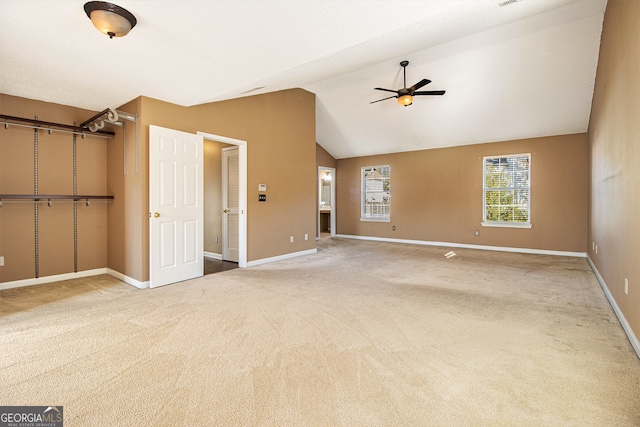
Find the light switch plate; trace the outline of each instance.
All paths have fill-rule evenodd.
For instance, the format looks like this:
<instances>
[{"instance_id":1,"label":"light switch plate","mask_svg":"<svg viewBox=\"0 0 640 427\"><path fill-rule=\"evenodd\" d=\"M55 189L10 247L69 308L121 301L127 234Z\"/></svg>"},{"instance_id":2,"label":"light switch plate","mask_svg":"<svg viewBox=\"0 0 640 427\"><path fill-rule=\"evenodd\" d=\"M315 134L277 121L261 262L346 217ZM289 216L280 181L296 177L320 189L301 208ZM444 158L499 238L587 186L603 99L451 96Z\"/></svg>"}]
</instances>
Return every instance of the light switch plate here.
<instances>
[{"instance_id":1,"label":"light switch plate","mask_svg":"<svg viewBox=\"0 0 640 427\"><path fill-rule=\"evenodd\" d=\"M267 189L267 188L266 184L259 184L259 191L266 191Z\"/></svg>"}]
</instances>

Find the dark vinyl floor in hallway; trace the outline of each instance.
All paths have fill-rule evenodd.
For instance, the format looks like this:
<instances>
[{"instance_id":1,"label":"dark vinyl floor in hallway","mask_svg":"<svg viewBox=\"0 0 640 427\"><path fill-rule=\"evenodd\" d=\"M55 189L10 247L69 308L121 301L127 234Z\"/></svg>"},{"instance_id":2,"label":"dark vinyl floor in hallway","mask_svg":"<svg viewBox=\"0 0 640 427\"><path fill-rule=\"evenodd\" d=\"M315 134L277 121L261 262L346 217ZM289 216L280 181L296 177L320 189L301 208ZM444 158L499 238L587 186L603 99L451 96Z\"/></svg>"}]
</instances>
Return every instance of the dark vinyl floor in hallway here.
<instances>
[{"instance_id":1,"label":"dark vinyl floor in hallway","mask_svg":"<svg viewBox=\"0 0 640 427\"><path fill-rule=\"evenodd\" d=\"M208 275L238 268L238 263L234 262L219 260L207 257L204 257L204 275Z\"/></svg>"}]
</instances>

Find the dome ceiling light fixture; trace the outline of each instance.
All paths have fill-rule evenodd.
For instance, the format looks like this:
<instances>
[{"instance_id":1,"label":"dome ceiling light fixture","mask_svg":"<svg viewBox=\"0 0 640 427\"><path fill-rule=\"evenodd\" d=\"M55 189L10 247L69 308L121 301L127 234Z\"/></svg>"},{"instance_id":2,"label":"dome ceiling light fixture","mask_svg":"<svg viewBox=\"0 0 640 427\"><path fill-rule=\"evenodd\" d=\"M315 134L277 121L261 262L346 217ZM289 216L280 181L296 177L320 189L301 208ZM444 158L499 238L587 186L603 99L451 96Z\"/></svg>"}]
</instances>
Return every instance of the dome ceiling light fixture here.
<instances>
[{"instance_id":1,"label":"dome ceiling light fixture","mask_svg":"<svg viewBox=\"0 0 640 427\"><path fill-rule=\"evenodd\" d=\"M116 37L121 37L127 35L132 28L137 24L137 20L133 14L121 7L111 3L99 1L91 1L84 4L84 9L87 15L98 30L111 38Z\"/></svg>"}]
</instances>

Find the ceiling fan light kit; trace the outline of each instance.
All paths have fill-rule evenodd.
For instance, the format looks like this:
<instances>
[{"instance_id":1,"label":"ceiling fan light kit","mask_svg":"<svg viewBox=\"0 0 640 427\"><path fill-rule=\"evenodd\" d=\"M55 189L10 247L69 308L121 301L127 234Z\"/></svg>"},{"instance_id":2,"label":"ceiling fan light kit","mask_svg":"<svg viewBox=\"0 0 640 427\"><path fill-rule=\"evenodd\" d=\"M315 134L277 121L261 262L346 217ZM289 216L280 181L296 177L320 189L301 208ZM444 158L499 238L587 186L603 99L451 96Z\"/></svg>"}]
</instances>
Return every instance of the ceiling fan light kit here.
<instances>
[{"instance_id":1,"label":"ceiling fan light kit","mask_svg":"<svg viewBox=\"0 0 640 427\"><path fill-rule=\"evenodd\" d=\"M413 104L413 97L410 95L406 94L398 97L397 102L401 105L406 107Z\"/></svg>"},{"instance_id":2,"label":"ceiling fan light kit","mask_svg":"<svg viewBox=\"0 0 640 427\"><path fill-rule=\"evenodd\" d=\"M404 84L403 88L396 90L381 88L373 88L377 90L396 93L397 95L370 102L370 104L393 98L397 98L397 103L405 107L412 105L414 96L419 95L444 95L446 90L424 91L418 91L416 90L432 82L430 80L424 79L407 89L406 82L406 68L410 61L404 60L399 63L404 72Z\"/></svg>"},{"instance_id":3,"label":"ceiling fan light kit","mask_svg":"<svg viewBox=\"0 0 640 427\"><path fill-rule=\"evenodd\" d=\"M116 37L121 37L127 35L132 28L137 24L137 20L133 14L121 7L111 3L99 1L91 1L84 4L84 9L87 15L98 30L111 38Z\"/></svg>"}]
</instances>

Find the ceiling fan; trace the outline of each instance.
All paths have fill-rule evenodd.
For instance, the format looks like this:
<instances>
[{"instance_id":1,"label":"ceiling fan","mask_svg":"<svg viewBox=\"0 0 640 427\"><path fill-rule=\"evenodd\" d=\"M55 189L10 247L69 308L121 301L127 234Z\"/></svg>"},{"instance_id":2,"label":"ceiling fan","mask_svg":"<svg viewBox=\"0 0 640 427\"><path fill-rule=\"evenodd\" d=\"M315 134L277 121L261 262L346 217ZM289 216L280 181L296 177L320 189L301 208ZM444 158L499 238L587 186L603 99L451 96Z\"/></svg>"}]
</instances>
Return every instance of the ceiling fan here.
<instances>
[{"instance_id":1,"label":"ceiling fan","mask_svg":"<svg viewBox=\"0 0 640 427\"><path fill-rule=\"evenodd\" d=\"M370 104L393 98L397 98L400 105L407 106L412 105L413 100L413 96L422 95L444 95L446 90L424 91L419 91L417 90L430 83L431 81L427 79L423 79L411 87L407 88L406 81L406 68L410 61L405 60L400 62L400 66L403 67L404 75L404 87L398 90L394 90L382 88L375 88L373 89L378 90L396 93L396 95L381 99L376 101L370 102Z\"/></svg>"}]
</instances>

